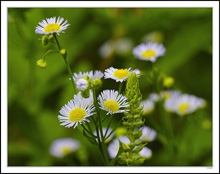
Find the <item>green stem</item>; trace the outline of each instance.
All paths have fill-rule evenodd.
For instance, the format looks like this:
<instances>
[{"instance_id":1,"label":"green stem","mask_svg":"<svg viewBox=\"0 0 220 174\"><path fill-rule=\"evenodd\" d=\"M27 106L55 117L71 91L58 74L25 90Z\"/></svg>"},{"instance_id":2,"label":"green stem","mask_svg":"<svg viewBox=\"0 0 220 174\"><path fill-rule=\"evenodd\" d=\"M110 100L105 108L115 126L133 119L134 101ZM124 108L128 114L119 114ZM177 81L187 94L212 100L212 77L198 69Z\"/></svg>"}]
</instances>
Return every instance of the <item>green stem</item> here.
<instances>
[{"instance_id":1,"label":"green stem","mask_svg":"<svg viewBox=\"0 0 220 174\"><path fill-rule=\"evenodd\" d=\"M120 83L119 86L119 93L120 95L122 90L123 84L123 82L118 82Z\"/></svg>"},{"instance_id":2,"label":"green stem","mask_svg":"<svg viewBox=\"0 0 220 174\"><path fill-rule=\"evenodd\" d=\"M73 74L71 70L70 66L67 60L67 58L64 58L65 63L69 74L69 78L70 77L73 88L73 93L76 94L76 89L75 84L73 80L73 76L72 78ZM53 33L53 35L57 44L59 50L59 52L62 48L56 36L56 33Z\"/></svg>"},{"instance_id":3,"label":"green stem","mask_svg":"<svg viewBox=\"0 0 220 174\"><path fill-rule=\"evenodd\" d=\"M98 137L94 135L82 124L80 124L86 132L90 134L93 138L97 138Z\"/></svg>"},{"instance_id":4,"label":"green stem","mask_svg":"<svg viewBox=\"0 0 220 174\"><path fill-rule=\"evenodd\" d=\"M105 164L108 165L109 161L108 154L105 142L105 139L103 135L103 132L101 120L99 108L97 105L96 94L95 89L93 89L93 97L94 103L98 117L98 118L100 129L99 128L101 136L100 145L102 152L103 155L105 160ZM98 131L97 134L98 136Z\"/></svg>"},{"instance_id":5,"label":"green stem","mask_svg":"<svg viewBox=\"0 0 220 174\"><path fill-rule=\"evenodd\" d=\"M59 51L55 50L49 50L44 54L43 59L45 62L46 55L52 52L56 52L59 53Z\"/></svg>"},{"instance_id":6,"label":"green stem","mask_svg":"<svg viewBox=\"0 0 220 174\"><path fill-rule=\"evenodd\" d=\"M112 116L111 114L110 119L110 120L107 126L106 131L104 135L104 139L105 137L106 139L107 133L109 129L110 124L111 124L113 114Z\"/></svg>"},{"instance_id":7,"label":"green stem","mask_svg":"<svg viewBox=\"0 0 220 174\"><path fill-rule=\"evenodd\" d=\"M75 84L73 80L73 76L72 78L73 73L72 72L69 64L67 60L65 58L64 60L66 65L69 75L70 78L72 83L73 89L74 94L76 94L76 89Z\"/></svg>"}]
</instances>

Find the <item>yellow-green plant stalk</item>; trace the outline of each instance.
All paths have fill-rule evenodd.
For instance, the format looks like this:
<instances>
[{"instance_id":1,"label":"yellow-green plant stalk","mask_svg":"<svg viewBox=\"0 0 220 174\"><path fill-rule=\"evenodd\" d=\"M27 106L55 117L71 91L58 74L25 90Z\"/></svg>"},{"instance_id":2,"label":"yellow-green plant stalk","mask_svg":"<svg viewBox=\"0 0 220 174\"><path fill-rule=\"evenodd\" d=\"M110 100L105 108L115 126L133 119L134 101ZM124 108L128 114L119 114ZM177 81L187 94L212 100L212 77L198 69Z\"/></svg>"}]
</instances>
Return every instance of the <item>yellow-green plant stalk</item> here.
<instances>
[{"instance_id":1,"label":"yellow-green plant stalk","mask_svg":"<svg viewBox=\"0 0 220 174\"><path fill-rule=\"evenodd\" d=\"M143 126L144 122L143 118L142 117L143 107L139 107L140 102L142 98L139 87L139 84L136 73L132 72L127 81L125 92L125 95L128 99L128 101L130 105L127 112L123 115L125 115L122 119L122 123L125 128L127 129L126 134L130 141L130 145L126 145L122 143L120 143L123 148L123 151L119 157L118 162L124 165L132 166L135 165L140 165L144 162L145 158L144 158L139 155L139 151L141 151L146 144L142 144L142 142L140 141L136 141L142 134L142 130L139 130L138 127Z\"/></svg>"}]
</instances>

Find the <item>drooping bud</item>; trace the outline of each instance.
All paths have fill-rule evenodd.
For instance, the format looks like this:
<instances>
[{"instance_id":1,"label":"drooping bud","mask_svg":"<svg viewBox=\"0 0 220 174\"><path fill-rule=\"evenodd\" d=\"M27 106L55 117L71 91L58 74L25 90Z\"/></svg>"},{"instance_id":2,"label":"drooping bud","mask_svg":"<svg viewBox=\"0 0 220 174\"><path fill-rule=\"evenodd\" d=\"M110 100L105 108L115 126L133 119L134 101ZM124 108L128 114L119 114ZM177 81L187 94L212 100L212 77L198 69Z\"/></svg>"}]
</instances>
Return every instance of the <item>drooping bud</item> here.
<instances>
[{"instance_id":1,"label":"drooping bud","mask_svg":"<svg viewBox=\"0 0 220 174\"><path fill-rule=\"evenodd\" d=\"M163 86L167 88L168 88L172 87L174 83L174 79L171 77L166 77L163 82Z\"/></svg>"},{"instance_id":2,"label":"drooping bud","mask_svg":"<svg viewBox=\"0 0 220 174\"><path fill-rule=\"evenodd\" d=\"M101 79L97 78L95 78L92 82L91 87L94 88L100 88L102 86L102 82Z\"/></svg>"},{"instance_id":3,"label":"drooping bud","mask_svg":"<svg viewBox=\"0 0 220 174\"><path fill-rule=\"evenodd\" d=\"M45 46L48 44L49 40L48 36L46 35L45 34L42 38L42 45Z\"/></svg>"},{"instance_id":4,"label":"drooping bud","mask_svg":"<svg viewBox=\"0 0 220 174\"><path fill-rule=\"evenodd\" d=\"M47 62L45 60L41 59L40 58L37 62L37 66L43 69L47 68Z\"/></svg>"},{"instance_id":5,"label":"drooping bud","mask_svg":"<svg viewBox=\"0 0 220 174\"><path fill-rule=\"evenodd\" d=\"M62 49L61 48L60 53L64 59L66 59L67 53L66 49Z\"/></svg>"},{"instance_id":6,"label":"drooping bud","mask_svg":"<svg viewBox=\"0 0 220 174\"><path fill-rule=\"evenodd\" d=\"M48 37L50 42L56 41L54 39L54 37L55 36L51 35Z\"/></svg>"}]
</instances>

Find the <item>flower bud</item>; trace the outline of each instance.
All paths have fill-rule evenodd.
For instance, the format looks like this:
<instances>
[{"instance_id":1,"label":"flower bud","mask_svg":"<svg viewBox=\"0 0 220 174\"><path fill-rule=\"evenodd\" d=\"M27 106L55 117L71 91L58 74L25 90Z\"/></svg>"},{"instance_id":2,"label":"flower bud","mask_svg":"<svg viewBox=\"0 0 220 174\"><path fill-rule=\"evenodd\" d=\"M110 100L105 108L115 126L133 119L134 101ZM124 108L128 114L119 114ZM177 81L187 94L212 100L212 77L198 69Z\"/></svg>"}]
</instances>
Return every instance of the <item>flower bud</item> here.
<instances>
[{"instance_id":1,"label":"flower bud","mask_svg":"<svg viewBox=\"0 0 220 174\"><path fill-rule=\"evenodd\" d=\"M47 62L45 60L41 59L40 58L37 62L37 66L43 69L46 68L47 68Z\"/></svg>"},{"instance_id":2,"label":"flower bud","mask_svg":"<svg viewBox=\"0 0 220 174\"><path fill-rule=\"evenodd\" d=\"M61 48L60 53L64 59L66 59L67 53L66 49L62 49Z\"/></svg>"},{"instance_id":3,"label":"flower bud","mask_svg":"<svg viewBox=\"0 0 220 174\"><path fill-rule=\"evenodd\" d=\"M172 87L174 83L174 79L171 77L166 77L163 82L163 86L168 88Z\"/></svg>"},{"instance_id":4,"label":"flower bud","mask_svg":"<svg viewBox=\"0 0 220 174\"><path fill-rule=\"evenodd\" d=\"M42 38L42 45L45 46L48 44L49 40L48 36L46 35L45 34Z\"/></svg>"},{"instance_id":5,"label":"flower bud","mask_svg":"<svg viewBox=\"0 0 220 174\"><path fill-rule=\"evenodd\" d=\"M56 41L54 39L54 37L55 36L51 35L48 37L50 42Z\"/></svg>"},{"instance_id":6,"label":"flower bud","mask_svg":"<svg viewBox=\"0 0 220 174\"><path fill-rule=\"evenodd\" d=\"M81 96L85 98L89 98L90 97L90 93L89 88L87 90L83 91L81 91Z\"/></svg>"},{"instance_id":7,"label":"flower bud","mask_svg":"<svg viewBox=\"0 0 220 174\"><path fill-rule=\"evenodd\" d=\"M87 80L84 78L80 78L76 83L76 88L80 91L84 91L88 88L89 84L88 80Z\"/></svg>"},{"instance_id":8,"label":"flower bud","mask_svg":"<svg viewBox=\"0 0 220 174\"><path fill-rule=\"evenodd\" d=\"M92 82L91 86L94 88L100 88L102 85L102 83L101 79L97 78L95 78Z\"/></svg>"}]
</instances>

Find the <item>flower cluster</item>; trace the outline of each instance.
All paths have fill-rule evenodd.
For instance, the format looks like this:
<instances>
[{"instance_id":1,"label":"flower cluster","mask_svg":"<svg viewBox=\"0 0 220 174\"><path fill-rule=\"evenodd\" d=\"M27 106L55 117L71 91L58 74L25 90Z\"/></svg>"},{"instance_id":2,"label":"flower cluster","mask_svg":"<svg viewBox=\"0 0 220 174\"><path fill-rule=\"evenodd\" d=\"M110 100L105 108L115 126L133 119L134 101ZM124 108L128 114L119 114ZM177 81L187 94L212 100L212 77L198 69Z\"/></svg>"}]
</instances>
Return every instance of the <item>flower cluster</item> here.
<instances>
[{"instance_id":1,"label":"flower cluster","mask_svg":"<svg viewBox=\"0 0 220 174\"><path fill-rule=\"evenodd\" d=\"M157 67L153 67L153 63L161 56L165 55L166 50L162 43L163 39L161 32L151 33L144 37L144 42L133 49L133 55L140 60L148 61L147 63L151 69L148 74L138 69L126 68L117 69L119 68L110 67L103 72L98 70L86 72L72 73L70 66L67 60L67 51L60 44L57 38L57 34L63 33L69 27L68 21L61 18L51 17L41 21L34 31L38 34L43 34L42 41L42 45L45 46L49 43L52 42L57 44L58 50L49 50L44 54L43 59L38 59L37 64L40 68L44 69L48 67L45 57L51 52L55 52L61 55L66 65L73 88L73 98L61 107L60 114L58 117L61 126L78 128L91 143L98 146L102 156L103 162L107 165L116 161L120 164L133 165L141 165L144 161L152 156L152 151L145 145L155 140L157 135L155 130L145 125L145 121L143 115L148 114L154 111L156 103L162 103L160 106L164 107L166 111L175 113L181 116L189 114L206 105L206 100L189 94L182 94L177 90L172 90L174 85L174 78L167 76L159 71ZM111 57L115 52L120 55L128 53L131 49L133 44L130 39L124 38L115 41L111 40L105 43L100 49L100 55L104 58ZM80 146L80 142L69 138L63 138L53 141L50 150L50 154L56 157L60 158L77 150ZM156 93L150 93L148 98L143 101L139 85L139 78L142 73L147 74L149 79L156 88ZM107 89L101 91L97 96L96 93L102 86L102 78L107 79L112 79L119 84L119 90ZM110 128L111 122L115 114L122 115L122 127ZM166 138L172 138L172 129L163 132L171 132ZM122 90L124 81L127 84L124 92ZM113 161L109 162L109 156ZM103 127L105 121L107 126ZM166 127L171 128L171 124ZM108 147L105 144L110 143ZM169 120L169 117L164 118Z\"/></svg>"}]
</instances>

